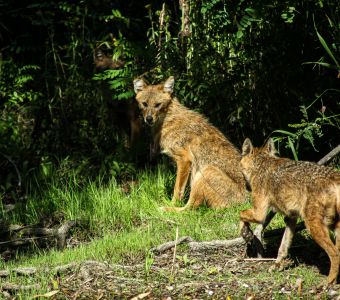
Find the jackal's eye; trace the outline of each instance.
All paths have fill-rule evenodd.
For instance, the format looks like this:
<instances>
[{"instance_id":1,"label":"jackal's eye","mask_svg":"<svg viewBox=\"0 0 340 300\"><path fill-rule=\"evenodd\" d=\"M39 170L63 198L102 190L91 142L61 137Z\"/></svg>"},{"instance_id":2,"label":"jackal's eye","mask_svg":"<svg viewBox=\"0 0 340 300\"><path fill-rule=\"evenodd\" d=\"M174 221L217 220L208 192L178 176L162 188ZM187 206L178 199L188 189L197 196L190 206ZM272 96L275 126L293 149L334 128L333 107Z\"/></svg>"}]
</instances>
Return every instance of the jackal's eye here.
<instances>
[{"instance_id":1,"label":"jackal's eye","mask_svg":"<svg viewBox=\"0 0 340 300\"><path fill-rule=\"evenodd\" d=\"M149 105L145 102L142 102L142 104L145 108L146 107Z\"/></svg>"},{"instance_id":2,"label":"jackal's eye","mask_svg":"<svg viewBox=\"0 0 340 300\"><path fill-rule=\"evenodd\" d=\"M161 104L162 103L156 103L154 107L157 108L159 108Z\"/></svg>"}]
</instances>

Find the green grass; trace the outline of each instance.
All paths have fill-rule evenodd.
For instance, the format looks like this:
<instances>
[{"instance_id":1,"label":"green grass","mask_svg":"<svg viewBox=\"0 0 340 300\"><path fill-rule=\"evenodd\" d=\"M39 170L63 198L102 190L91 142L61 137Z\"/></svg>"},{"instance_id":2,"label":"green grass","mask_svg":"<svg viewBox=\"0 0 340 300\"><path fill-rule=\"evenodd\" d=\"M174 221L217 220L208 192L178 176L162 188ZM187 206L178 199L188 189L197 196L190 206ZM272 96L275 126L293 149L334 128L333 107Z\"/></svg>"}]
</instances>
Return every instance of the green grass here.
<instances>
[{"instance_id":1,"label":"green grass","mask_svg":"<svg viewBox=\"0 0 340 300\"><path fill-rule=\"evenodd\" d=\"M67 179L54 179L50 182L41 186L41 190L28 198L24 206L20 206L11 216L11 223L24 223L35 224L45 216L52 215L62 212L64 219L83 220L89 225L83 233L90 241L74 249L68 249L61 252L56 250L44 252L38 252L34 256L28 255L18 256L14 264L34 265L39 263L60 264L75 260L94 258L118 261L127 255L132 257L144 255L151 247L175 238L175 233L178 225L180 236L188 235L197 240L222 239L238 236L238 213L241 207L234 207L221 211L214 211L203 207L195 211L179 213L168 213L160 210L159 206L171 205L170 200L174 179L174 175L160 166L155 172L144 171L137 176L139 182L132 186L129 194L124 193L114 179L106 183L99 181L86 183L79 186L75 177L71 176ZM6 265L0 262L3 268Z\"/></svg>"},{"instance_id":2,"label":"green grass","mask_svg":"<svg viewBox=\"0 0 340 300\"><path fill-rule=\"evenodd\" d=\"M250 202L218 211L202 207L194 211L178 213L169 213L161 211L158 207L169 205L174 181L174 175L161 166L154 171L143 171L137 175L129 193L125 193L121 190L121 186L113 179L107 181L101 180L79 184L76 176L71 175L66 178L53 177L41 185L37 192L29 196L26 203L10 214L10 223L36 224L43 216L56 214L62 212L64 219L81 219L89 225L76 230L72 234L83 241L79 246L61 251L55 249L45 250L39 250L29 253L17 255L16 259L9 262L0 262L0 269L10 269L20 266L53 266L88 260L95 260L130 264L143 262L147 264L150 259L149 254L149 249L165 242L175 239L177 226L180 236L190 236L196 240L228 239L239 236L239 211L250 206ZM294 267L292 272L297 277L304 277L309 286L315 284L320 278L318 271L304 267ZM261 281L274 278L266 272L259 273L242 279L252 282L257 280ZM53 276L42 275L34 278L41 283L43 290L49 290L48 284ZM283 226L282 217L276 216L269 227L275 228ZM287 274L278 273L275 277L279 282L285 282ZM20 282L28 283L33 279L21 277ZM14 274L7 281L13 281L20 280ZM185 251L185 246L180 246L181 249ZM32 291L36 295L39 291Z\"/></svg>"}]
</instances>

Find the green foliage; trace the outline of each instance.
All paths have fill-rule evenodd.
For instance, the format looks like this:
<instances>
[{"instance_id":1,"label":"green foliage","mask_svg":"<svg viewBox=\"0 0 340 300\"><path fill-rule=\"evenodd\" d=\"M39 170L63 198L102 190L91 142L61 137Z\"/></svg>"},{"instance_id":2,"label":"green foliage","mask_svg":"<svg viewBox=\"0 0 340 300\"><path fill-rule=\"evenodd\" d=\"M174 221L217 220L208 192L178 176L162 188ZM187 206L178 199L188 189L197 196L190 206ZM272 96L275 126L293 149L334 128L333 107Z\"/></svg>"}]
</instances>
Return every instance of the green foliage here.
<instances>
[{"instance_id":1,"label":"green foliage","mask_svg":"<svg viewBox=\"0 0 340 300\"><path fill-rule=\"evenodd\" d=\"M330 0L310 2L285 0L281 1L199 1L187 0L183 2L189 9L185 12L179 1L136 1L132 3L115 0L98 3L94 1L35 1L28 3L0 1L0 39L5 43L1 50L1 111L0 132L3 143L0 150L11 158L12 163L2 154L0 164L5 167L1 180L11 187L19 171L25 181L26 175L39 170L47 176L54 165L75 169L77 173L94 177L114 173L118 180L130 172L134 174L137 165L131 163L135 154L130 153L124 145L128 135L116 126L113 111L123 102L133 98L132 79L142 74L151 83L156 83L173 74L176 78L175 92L185 105L203 113L237 145L241 145L246 135L260 144L275 130L280 129L278 136L300 158L314 159L315 150L326 152L335 146L338 135L338 92L323 92L337 90L339 67L339 2ZM94 74L93 49L104 46L112 58L124 61L124 67ZM311 101L322 94L322 106L328 108L321 115L314 106L308 108ZM102 87L105 83L111 88L108 97L103 96ZM302 106L306 110L301 122L297 120ZM146 154L142 155L141 162L147 161ZM129 125L122 125L127 130Z\"/></svg>"},{"instance_id":2,"label":"green foliage","mask_svg":"<svg viewBox=\"0 0 340 300\"><path fill-rule=\"evenodd\" d=\"M0 96L2 100L1 105L0 132L0 139L8 142L2 145L0 150L5 152L12 151L17 147L28 147L30 140L23 140L24 136L29 133L29 129L32 122L29 118L28 114L29 110L29 106L34 106L37 101L41 97L41 93L34 90L31 85L34 80L34 73L41 68L35 65L27 65L19 68L12 60L0 60Z\"/></svg>"},{"instance_id":3,"label":"green foliage","mask_svg":"<svg viewBox=\"0 0 340 300\"><path fill-rule=\"evenodd\" d=\"M325 2L323 6L315 5L306 7L304 2L279 1L264 3L240 1L224 2L211 0L202 2L186 1L189 5L190 35L181 36L182 25L171 26L172 14L168 6L154 13L149 11L150 26L149 37L150 44L156 53L155 69L156 73L155 78L159 77L158 72L163 74L162 79L172 73L178 76L176 90L181 100L187 105L203 112L220 128L240 144L249 133L262 142L271 131L294 122L294 115L299 114L299 107L308 104L315 94L320 94L323 90L333 87L335 83L329 81L329 77L315 79L319 83L313 91L306 86L306 80L310 80L309 70L302 69L301 65L304 61L296 54L300 51L307 52L307 41L302 45L301 41L306 38L306 32L314 32L314 22L309 16L315 14L328 30L327 34L331 34L339 19L335 17L334 22L328 22L330 14L333 17L340 7L331 1ZM165 16L163 25L158 19L161 14ZM313 38L308 43L313 43L316 50L318 46ZM337 33L333 33L332 39L336 41ZM335 110L333 98L325 101L333 101L332 106ZM300 24L304 24L305 33ZM166 20L170 20L168 25Z\"/></svg>"},{"instance_id":4,"label":"green foliage","mask_svg":"<svg viewBox=\"0 0 340 300\"><path fill-rule=\"evenodd\" d=\"M112 234L119 235L144 233L147 237L149 243L141 245L141 239L120 244L116 242L110 247L119 247L114 259L120 259L126 250L127 244L131 243L131 251L140 251L144 254L146 250L145 246L151 247L150 242L157 243L162 240L169 240L174 239L175 225L179 226L181 235L189 235L196 239L220 238L237 235L237 210L241 207L234 207L229 210L221 211L210 210L203 207L195 212L179 214L168 214L161 211L158 206L170 204L171 191L167 191L167 187L170 183L172 188L174 183L171 174L164 165L160 165L153 173L147 170L138 172L132 180L120 183L111 175L107 181L100 177L95 181L84 180L72 169L63 168L50 170L50 177L32 177L38 184L33 193L27 194L27 202L18 204L8 217L7 222L14 224L37 224L47 217L53 220L58 218L62 220L82 220L84 224L86 233L82 238L88 241L92 238L98 238ZM146 276L152 264L152 256L149 256L145 262ZM226 225L225 218L231 221L235 225ZM218 226L222 230L215 230ZM190 222L187 221L190 213ZM129 192L125 191L128 186Z\"/></svg>"},{"instance_id":5,"label":"green foliage","mask_svg":"<svg viewBox=\"0 0 340 300\"><path fill-rule=\"evenodd\" d=\"M281 16L285 23L293 23L294 21L295 16L296 12L296 10L294 6L290 6L289 8L288 6L288 9L282 12Z\"/></svg>"},{"instance_id":6,"label":"green foliage","mask_svg":"<svg viewBox=\"0 0 340 300\"><path fill-rule=\"evenodd\" d=\"M315 151L318 151L315 146L315 139L318 138L320 139L323 135L323 130L326 130L327 126L332 126L339 130L340 130L340 125L339 118L340 114L336 115L327 116L324 111L325 107L322 107L320 111L316 111L318 116L311 120L308 115L308 111L316 101L307 107L305 106L301 106L300 109L302 116L300 123L292 124L288 124L288 127L292 128L296 131L280 130L276 130L272 133L276 134L277 133L281 135L275 136L274 141L280 142L284 142L286 148L289 148L291 151L295 160L298 160L299 155L300 141L303 137L312 146ZM316 99L318 100L321 96Z\"/></svg>"},{"instance_id":7,"label":"green foliage","mask_svg":"<svg viewBox=\"0 0 340 300\"><path fill-rule=\"evenodd\" d=\"M340 89L326 89L307 107L303 105L300 108L303 118L300 123L294 124L288 124L288 126L295 129L295 132L291 132L286 130L275 130L274 133L278 133L284 136L278 136L274 139L280 142L285 140L285 146L291 150L295 160L298 160L298 153L301 137L308 141L315 151L318 151L315 146L315 138L321 138L323 135L323 131L327 125L335 128L336 134L339 134L340 128L340 114L327 115L325 114L326 108L322 103L322 97L327 93L333 92L336 96L340 93ZM316 34L320 43L329 57L330 57L334 64L331 64L324 61L324 56L320 58L318 62L307 62L303 64L312 64L327 68L333 69L337 70L339 78L340 70L340 66L333 52L325 40L318 31L314 22ZM315 112L319 115L315 117L313 121L309 121L307 110L310 109L318 100L321 100L321 109ZM337 55L340 55L340 46L334 43L333 48ZM328 18L330 25L334 23Z\"/></svg>"},{"instance_id":8,"label":"green foliage","mask_svg":"<svg viewBox=\"0 0 340 300\"><path fill-rule=\"evenodd\" d=\"M271 281L279 286L277 294L279 298L282 285L286 284L289 276L289 285L294 286L297 278L305 278L303 289L307 292L325 279L325 275L320 273L315 267L301 264L283 272L275 272L268 274L268 265L263 266L261 270L253 268L253 273L239 274L231 274L230 270L235 270L235 251L218 251L208 254L214 259L212 265L202 254L194 255L185 244L177 245L175 260L172 270L172 251L159 256L150 253L150 249L175 239L177 227L179 237L190 236L196 241L202 241L231 239L239 236L239 211L249 207L249 204L236 206L222 210L214 210L202 208L190 212L176 213L165 213L159 210L159 206L168 204L169 195L163 190L171 176L165 168L159 168L156 173L140 172L136 178L137 184L132 186L129 194L123 193L114 178L106 185L100 183L88 182L81 187L77 184L79 180L70 172L61 178L56 172L47 186L40 186L39 193L29 196L27 205L21 208L31 222L39 222L43 212L47 212L49 218L55 215L58 210L62 210L65 218L81 219L91 225L74 230L68 247L62 251L55 249L44 250L34 253L18 253L13 261L0 261L1 269L11 270L21 267L36 267L42 269L90 260L108 263L121 283L122 278L139 282L145 292L145 283L160 282L162 287L188 283L192 284L193 280L197 280L199 288L201 282L212 282L213 286L218 282L223 282L222 291L225 295L225 286L235 286L236 280L250 285L263 282L267 286ZM57 281L60 276L53 273L38 272L33 279L33 283L40 283L39 291L32 290L20 291L20 298L31 299L38 294L56 289ZM297 235L293 242L316 254L320 252L318 246ZM32 277L11 275L11 282L24 285L32 284ZM276 216L270 224L272 230L284 226L283 218ZM238 299L244 299L249 293L248 285L243 294L237 290L234 295ZM74 280L79 272L71 272L70 277L65 272L61 276L65 283L68 277ZM228 260L233 263L224 275L221 270ZM273 240L273 244L267 245L268 249L279 246L279 240ZM94 283L103 287L103 281L99 280ZM164 296L164 289L160 289L160 298ZM153 297L157 291L153 288ZM305 257L298 253L298 258ZM128 283L127 289L132 290ZM113 272L107 272L111 277ZM18 215L17 210L12 213ZM295 299L301 298L300 294ZM217 263L220 258L221 264ZM78 291L76 286L74 292Z\"/></svg>"},{"instance_id":9,"label":"green foliage","mask_svg":"<svg viewBox=\"0 0 340 300\"><path fill-rule=\"evenodd\" d=\"M26 175L29 170L28 162L21 153L25 153L32 143L31 136L34 122L31 110L37 103L41 97L41 93L34 89L34 80L40 68L35 65L26 65L21 67L17 65L11 60L0 60L0 110L0 141L7 141L0 144L0 166L2 170L0 177L0 192L13 191L16 187L20 187L22 183L22 178ZM19 169L16 160L21 156L19 163Z\"/></svg>"},{"instance_id":10,"label":"green foliage","mask_svg":"<svg viewBox=\"0 0 340 300\"><path fill-rule=\"evenodd\" d=\"M113 100L126 100L131 99L134 95L133 89L131 87L131 83L133 79L132 74L131 67L128 63L123 69L113 70L107 70L103 73L99 73L94 76L94 80L99 80L108 81L110 88L116 92L113 95Z\"/></svg>"}]
</instances>

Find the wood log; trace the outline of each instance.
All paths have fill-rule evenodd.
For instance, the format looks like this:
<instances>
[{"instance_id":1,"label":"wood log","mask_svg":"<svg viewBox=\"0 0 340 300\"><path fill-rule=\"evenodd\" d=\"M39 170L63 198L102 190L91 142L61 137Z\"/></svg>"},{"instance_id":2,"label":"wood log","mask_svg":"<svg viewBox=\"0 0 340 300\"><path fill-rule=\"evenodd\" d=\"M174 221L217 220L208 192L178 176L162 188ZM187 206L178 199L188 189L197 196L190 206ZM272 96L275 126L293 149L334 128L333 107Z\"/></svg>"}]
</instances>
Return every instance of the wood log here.
<instances>
[{"instance_id":1,"label":"wood log","mask_svg":"<svg viewBox=\"0 0 340 300\"><path fill-rule=\"evenodd\" d=\"M209 250L226 249L231 248L237 246L244 246L247 244L246 243L242 237L241 237L229 240L222 240L202 241L203 242L192 241L188 243L190 249L194 251L204 251Z\"/></svg>"},{"instance_id":2,"label":"wood log","mask_svg":"<svg viewBox=\"0 0 340 300\"><path fill-rule=\"evenodd\" d=\"M0 232L0 234L9 234L15 237L11 240L0 242L0 247L17 247L25 245L30 244L39 240L43 239L47 240L54 237L57 241L57 246L59 249L63 249L66 243L66 239L71 228L82 223L83 222L71 220L65 222L58 228L43 228L35 227L31 225L27 226L23 226L15 224L12 224ZM16 238L16 236L20 236L20 238Z\"/></svg>"},{"instance_id":3,"label":"wood log","mask_svg":"<svg viewBox=\"0 0 340 300\"><path fill-rule=\"evenodd\" d=\"M159 247L150 249L151 252L155 254L160 254L174 247L177 245L187 242L192 242L193 240L192 238L188 236L185 236L180 238L176 241L173 241L167 242L158 246Z\"/></svg>"},{"instance_id":4,"label":"wood log","mask_svg":"<svg viewBox=\"0 0 340 300\"><path fill-rule=\"evenodd\" d=\"M11 283L3 283L1 286L1 288L2 290L13 291L13 292L18 291L29 290L36 289L40 289L40 285L39 284L23 285Z\"/></svg>"},{"instance_id":5,"label":"wood log","mask_svg":"<svg viewBox=\"0 0 340 300\"><path fill-rule=\"evenodd\" d=\"M340 153L340 144L336 147L322 158L322 159L319 160L317 164L322 165L326 164L328 162L339 153Z\"/></svg>"}]
</instances>

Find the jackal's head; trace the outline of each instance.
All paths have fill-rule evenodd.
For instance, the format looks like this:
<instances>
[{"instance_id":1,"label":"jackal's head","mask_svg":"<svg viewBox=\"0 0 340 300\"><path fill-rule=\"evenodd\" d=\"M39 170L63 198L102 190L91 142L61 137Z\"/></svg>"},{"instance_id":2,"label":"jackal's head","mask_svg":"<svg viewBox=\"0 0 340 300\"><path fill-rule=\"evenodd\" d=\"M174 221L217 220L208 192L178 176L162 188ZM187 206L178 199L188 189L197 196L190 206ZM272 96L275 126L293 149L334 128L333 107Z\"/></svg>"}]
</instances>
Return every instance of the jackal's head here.
<instances>
[{"instance_id":1,"label":"jackal's head","mask_svg":"<svg viewBox=\"0 0 340 300\"><path fill-rule=\"evenodd\" d=\"M134 85L134 89L136 94L136 99L141 110L144 120L147 124L151 126L153 125L166 114L168 107L172 100L172 96L174 84L174 77L170 76L163 84L153 85L147 85L143 79L136 79L133 81Z\"/></svg>"},{"instance_id":2,"label":"jackal's head","mask_svg":"<svg viewBox=\"0 0 340 300\"><path fill-rule=\"evenodd\" d=\"M267 157L276 157L277 152L273 140L270 138L264 146L257 148L253 146L251 140L248 138L246 138L243 144L242 149L242 157L240 163L243 175L248 183L250 182L250 179L254 171L258 171L259 162Z\"/></svg>"}]
</instances>

